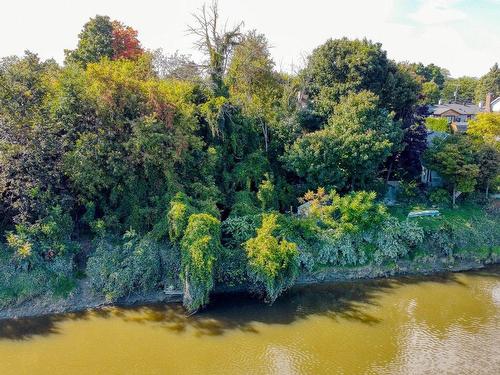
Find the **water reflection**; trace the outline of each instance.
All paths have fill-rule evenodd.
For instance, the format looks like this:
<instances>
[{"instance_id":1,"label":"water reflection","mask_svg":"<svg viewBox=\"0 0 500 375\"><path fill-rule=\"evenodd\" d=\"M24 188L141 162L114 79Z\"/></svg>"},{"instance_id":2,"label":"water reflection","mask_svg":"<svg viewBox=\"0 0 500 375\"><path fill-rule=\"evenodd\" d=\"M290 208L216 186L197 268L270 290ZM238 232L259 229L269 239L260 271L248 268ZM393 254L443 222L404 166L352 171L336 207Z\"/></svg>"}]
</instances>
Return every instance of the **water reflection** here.
<instances>
[{"instance_id":1,"label":"water reflection","mask_svg":"<svg viewBox=\"0 0 500 375\"><path fill-rule=\"evenodd\" d=\"M37 319L23 319L0 321L0 375L36 374L60 375L115 374L320 374L493 374L500 373L500 310L498 296L500 285L500 266L483 272L441 275L430 277L408 277L393 279L297 287L270 307L246 295L215 296L207 309L193 316L187 316L181 305L157 305L129 308L106 308L74 314L55 315Z\"/></svg>"},{"instance_id":2,"label":"water reflection","mask_svg":"<svg viewBox=\"0 0 500 375\"><path fill-rule=\"evenodd\" d=\"M462 281L459 274L450 273L431 276L334 283L314 286L302 286L294 288L270 306L264 304L245 294L214 296L209 307L193 316L187 316L181 305L177 304L95 309L95 310L34 318L26 318L0 321L0 339L19 340L27 340L37 336L48 336L60 333L60 325L68 320L80 320L116 318L139 324L152 324L178 334L185 332L188 328L194 330L196 336L218 336L234 330L255 334L259 333L258 323L269 325L288 325L313 315L326 317L334 321L351 321L370 326L379 324L387 317L375 315L373 307L379 306L381 296L406 286L420 285L421 300L428 289L433 297L418 305L414 298L407 304L406 313L415 321L429 326L432 331L439 332L444 330L452 324L457 323L471 329L480 326L480 322L471 319L470 314L485 320L487 316L485 311L488 307L481 303L473 304L470 300L460 299L448 288L436 288L434 284L444 284L459 288L468 288L472 287ZM468 277L498 278L500 267L493 267L487 270L468 273ZM475 285L474 294L480 298L484 297L479 285Z\"/></svg>"}]
</instances>

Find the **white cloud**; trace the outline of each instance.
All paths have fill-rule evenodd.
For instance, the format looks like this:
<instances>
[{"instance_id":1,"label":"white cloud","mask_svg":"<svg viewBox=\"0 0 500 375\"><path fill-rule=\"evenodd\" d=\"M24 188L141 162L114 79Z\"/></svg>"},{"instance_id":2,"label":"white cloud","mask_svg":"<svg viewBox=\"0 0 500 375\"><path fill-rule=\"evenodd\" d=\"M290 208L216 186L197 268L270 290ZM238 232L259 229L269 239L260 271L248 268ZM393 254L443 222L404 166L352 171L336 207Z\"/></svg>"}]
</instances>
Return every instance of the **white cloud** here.
<instances>
[{"instance_id":1,"label":"white cloud","mask_svg":"<svg viewBox=\"0 0 500 375\"><path fill-rule=\"evenodd\" d=\"M425 24L439 24L462 20L466 18L466 13L456 7L458 2L454 0L424 0L423 2L416 12L411 15L411 18L420 23Z\"/></svg>"}]
</instances>

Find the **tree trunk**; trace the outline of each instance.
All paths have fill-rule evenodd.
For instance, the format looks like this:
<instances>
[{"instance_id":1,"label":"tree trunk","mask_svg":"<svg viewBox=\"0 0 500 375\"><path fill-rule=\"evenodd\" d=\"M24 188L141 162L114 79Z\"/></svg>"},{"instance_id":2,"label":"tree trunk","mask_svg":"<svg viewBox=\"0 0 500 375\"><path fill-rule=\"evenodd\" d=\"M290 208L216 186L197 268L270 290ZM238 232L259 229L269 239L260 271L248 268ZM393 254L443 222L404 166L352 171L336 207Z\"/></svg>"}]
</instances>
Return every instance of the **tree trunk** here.
<instances>
[{"instance_id":1,"label":"tree trunk","mask_svg":"<svg viewBox=\"0 0 500 375\"><path fill-rule=\"evenodd\" d=\"M455 207L456 197L456 184L453 184L452 200L452 206Z\"/></svg>"},{"instance_id":2,"label":"tree trunk","mask_svg":"<svg viewBox=\"0 0 500 375\"><path fill-rule=\"evenodd\" d=\"M392 173L393 164L393 160L392 159L389 165L387 174L386 179L386 184L389 181L391 173Z\"/></svg>"},{"instance_id":3,"label":"tree trunk","mask_svg":"<svg viewBox=\"0 0 500 375\"><path fill-rule=\"evenodd\" d=\"M265 144L265 148L266 154L268 151L268 127L262 122L261 121L261 125L264 137Z\"/></svg>"},{"instance_id":4,"label":"tree trunk","mask_svg":"<svg viewBox=\"0 0 500 375\"><path fill-rule=\"evenodd\" d=\"M486 196L487 201L489 197L489 183L486 184L486 190L485 192Z\"/></svg>"}]
</instances>

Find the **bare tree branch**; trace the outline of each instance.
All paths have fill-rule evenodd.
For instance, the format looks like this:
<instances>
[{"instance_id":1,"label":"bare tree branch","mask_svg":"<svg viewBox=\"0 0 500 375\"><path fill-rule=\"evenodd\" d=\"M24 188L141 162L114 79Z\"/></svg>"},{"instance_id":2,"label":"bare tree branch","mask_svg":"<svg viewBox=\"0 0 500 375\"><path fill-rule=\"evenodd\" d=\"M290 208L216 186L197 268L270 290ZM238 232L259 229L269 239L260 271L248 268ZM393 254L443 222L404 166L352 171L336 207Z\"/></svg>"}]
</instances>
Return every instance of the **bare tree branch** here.
<instances>
[{"instance_id":1,"label":"bare tree branch","mask_svg":"<svg viewBox=\"0 0 500 375\"><path fill-rule=\"evenodd\" d=\"M214 91L218 94L223 94L224 90L224 77L235 46L240 43L242 36L243 21L229 29L226 21L222 29L219 29L219 24L220 16L217 0L213 0L211 4L207 7L205 3L197 13L193 14L194 24L188 26L188 33L195 36L194 46L206 54L206 62L202 66L209 74Z\"/></svg>"}]
</instances>

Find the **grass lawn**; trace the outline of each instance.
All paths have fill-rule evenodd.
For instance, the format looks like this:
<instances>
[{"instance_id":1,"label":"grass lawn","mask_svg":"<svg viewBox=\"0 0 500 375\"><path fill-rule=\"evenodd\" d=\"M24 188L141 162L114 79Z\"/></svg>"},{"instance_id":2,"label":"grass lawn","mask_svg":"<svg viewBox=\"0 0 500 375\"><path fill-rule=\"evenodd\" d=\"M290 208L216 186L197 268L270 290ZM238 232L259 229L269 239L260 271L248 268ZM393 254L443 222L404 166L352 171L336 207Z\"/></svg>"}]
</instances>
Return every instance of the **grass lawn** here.
<instances>
[{"instance_id":1,"label":"grass lawn","mask_svg":"<svg viewBox=\"0 0 500 375\"><path fill-rule=\"evenodd\" d=\"M426 229L437 229L445 223L449 223L453 227L470 226L471 219L483 217L487 214L481 206L470 203L464 203L456 208L444 207L437 208L440 212L440 216L436 217L418 217L409 219L417 222L422 227ZM406 220L407 216L410 211L429 209L434 209L431 207L420 204L413 204L413 205L389 207L389 213L401 220Z\"/></svg>"}]
</instances>

